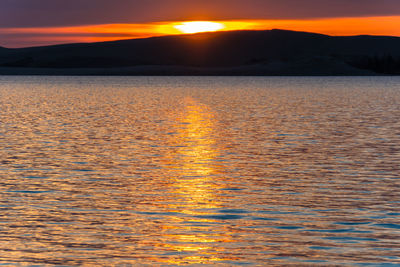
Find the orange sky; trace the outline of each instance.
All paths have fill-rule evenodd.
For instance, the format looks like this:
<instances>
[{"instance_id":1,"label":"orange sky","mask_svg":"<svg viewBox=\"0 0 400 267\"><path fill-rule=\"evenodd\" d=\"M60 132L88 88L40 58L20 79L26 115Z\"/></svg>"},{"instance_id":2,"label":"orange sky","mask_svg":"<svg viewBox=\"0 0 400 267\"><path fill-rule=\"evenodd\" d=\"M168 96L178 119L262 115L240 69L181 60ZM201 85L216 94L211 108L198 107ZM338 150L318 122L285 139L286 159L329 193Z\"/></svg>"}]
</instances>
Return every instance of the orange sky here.
<instances>
[{"instance_id":1,"label":"orange sky","mask_svg":"<svg viewBox=\"0 0 400 267\"><path fill-rule=\"evenodd\" d=\"M175 34L183 34L175 26L183 22L154 22L152 23L122 24L107 24L83 26L57 27L0 28L0 35L7 37L2 39L0 45L7 47L18 47L79 42L93 42L137 38ZM234 20L216 21L224 25L224 30L250 30L283 29L321 33L331 35L361 35L365 34L374 35L383 35L400 36L400 16L380 16L374 17L335 18L315 19L271 20Z\"/></svg>"}]
</instances>

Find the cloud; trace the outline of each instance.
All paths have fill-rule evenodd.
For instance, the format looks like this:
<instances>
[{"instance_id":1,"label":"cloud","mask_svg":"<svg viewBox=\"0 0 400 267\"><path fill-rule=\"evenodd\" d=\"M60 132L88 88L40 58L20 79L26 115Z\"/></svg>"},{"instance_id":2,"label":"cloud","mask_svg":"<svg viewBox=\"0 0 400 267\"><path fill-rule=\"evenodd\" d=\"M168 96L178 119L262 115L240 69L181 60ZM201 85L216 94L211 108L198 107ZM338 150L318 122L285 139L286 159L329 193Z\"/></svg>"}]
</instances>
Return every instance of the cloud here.
<instances>
[{"instance_id":1,"label":"cloud","mask_svg":"<svg viewBox=\"0 0 400 267\"><path fill-rule=\"evenodd\" d=\"M164 21L192 20L243 19L301 19L347 17L400 15L400 7L399 0L112 0L0 0L0 27L38 27L84 25L116 23L130 23Z\"/></svg>"},{"instance_id":2,"label":"cloud","mask_svg":"<svg viewBox=\"0 0 400 267\"><path fill-rule=\"evenodd\" d=\"M104 24L80 26L57 27L26 27L0 28L1 43L0 45L8 47L21 47L43 45L67 43L109 41L114 40L149 37L176 34L183 34L175 27L183 22L174 21L176 22L123 24ZM218 23L224 24L224 30L263 30L276 28L282 29L313 32L334 35L358 35L363 34L400 36L400 16L383 16L379 17L328 18L320 19L287 19L279 20L275 19L267 20L233 20L223 21L219 20Z\"/></svg>"}]
</instances>

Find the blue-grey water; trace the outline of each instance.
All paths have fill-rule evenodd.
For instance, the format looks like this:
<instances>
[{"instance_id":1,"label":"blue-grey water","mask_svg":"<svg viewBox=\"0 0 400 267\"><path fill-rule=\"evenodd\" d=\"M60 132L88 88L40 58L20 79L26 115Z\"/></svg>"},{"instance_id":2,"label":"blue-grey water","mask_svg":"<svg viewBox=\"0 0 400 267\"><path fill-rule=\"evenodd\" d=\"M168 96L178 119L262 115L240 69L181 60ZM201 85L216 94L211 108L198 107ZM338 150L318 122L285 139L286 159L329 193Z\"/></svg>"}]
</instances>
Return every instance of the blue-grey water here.
<instances>
[{"instance_id":1,"label":"blue-grey water","mask_svg":"<svg viewBox=\"0 0 400 267\"><path fill-rule=\"evenodd\" d=\"M327 265L370 266L400 266L400 78L390 77L90 77L4 77L0 78L0 265L13 266L137 266L218 265L293 266Z\"/></svg>"}]
</instances>

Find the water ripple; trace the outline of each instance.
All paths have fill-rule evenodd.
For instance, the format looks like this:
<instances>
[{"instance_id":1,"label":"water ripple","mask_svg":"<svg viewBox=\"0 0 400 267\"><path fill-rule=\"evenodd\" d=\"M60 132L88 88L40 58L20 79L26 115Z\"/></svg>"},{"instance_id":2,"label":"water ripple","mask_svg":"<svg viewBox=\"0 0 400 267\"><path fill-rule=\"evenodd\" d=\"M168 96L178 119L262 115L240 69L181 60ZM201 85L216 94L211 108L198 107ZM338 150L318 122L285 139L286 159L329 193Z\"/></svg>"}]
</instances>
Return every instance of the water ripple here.
<instances>
[{"instance_id":1,"label":"water ripple","mask_svg":"<svg viewBox=\"0 0 400 267\"><path fill-rule=\"evenodd\" d=\"M400 244L399 206L400 170L400 79L395 77L296 77L290 78L262 77L10 77L2 76L0 82L0 265L125 266L230 265L279 266L295 265L400 266L399 250Z\"/></svg>"}]
</instances>

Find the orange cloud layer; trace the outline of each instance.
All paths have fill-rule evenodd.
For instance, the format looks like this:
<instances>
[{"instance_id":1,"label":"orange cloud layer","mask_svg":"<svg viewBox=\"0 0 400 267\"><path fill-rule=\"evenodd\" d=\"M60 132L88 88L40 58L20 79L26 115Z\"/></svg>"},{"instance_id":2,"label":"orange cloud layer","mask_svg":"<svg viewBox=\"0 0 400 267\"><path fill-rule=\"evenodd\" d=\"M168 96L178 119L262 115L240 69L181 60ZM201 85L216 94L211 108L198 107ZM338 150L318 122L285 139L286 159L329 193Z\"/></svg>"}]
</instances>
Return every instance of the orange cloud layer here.
<instances>
[{"instance_id":1,"label":"orange cloud layer","mask_svg":"<svg viewBox=\"0 0 400 267\"><path fill-rule=\"evenodd\" d=\"M167 35L182 34L175 26L183 22L161 22L159 23L135 24L113 24L67 27L35 28L0 28L0 33L3 37L1 45L8 47L20 47L32 45L42 45L60 43L109 41L122 39L141 38ZM225 26L223 30L262 30L275 28L292 30L313 32L334 35L359 35L363 34L400 36L400 16L388 16L384 17L339 18L327 19L301 20L251 20L229 21L217 21Z\"/></svg>"}]
</instances>

